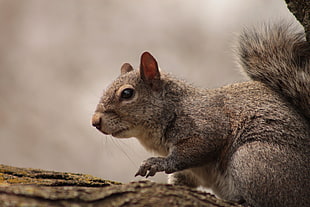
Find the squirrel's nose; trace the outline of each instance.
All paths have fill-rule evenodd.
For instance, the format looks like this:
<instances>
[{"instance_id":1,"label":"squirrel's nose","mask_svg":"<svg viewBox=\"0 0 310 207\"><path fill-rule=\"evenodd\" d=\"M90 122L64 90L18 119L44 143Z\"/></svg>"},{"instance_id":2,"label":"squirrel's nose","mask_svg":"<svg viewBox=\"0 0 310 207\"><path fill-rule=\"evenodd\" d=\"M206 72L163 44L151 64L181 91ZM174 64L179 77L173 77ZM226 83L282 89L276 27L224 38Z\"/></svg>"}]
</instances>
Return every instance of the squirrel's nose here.
<instances>
[{"instance_id":1,"label":"squirrel's nose","mask_svg":"<svg viewBox=\"0 0 310 207\"><path fill-rule=\"evenodd\" d=\"M100 130L101 128L102 119L100 114L96 113L95 113L92 118L92 126L93 126Z\"/></svg>"}]
</instances>

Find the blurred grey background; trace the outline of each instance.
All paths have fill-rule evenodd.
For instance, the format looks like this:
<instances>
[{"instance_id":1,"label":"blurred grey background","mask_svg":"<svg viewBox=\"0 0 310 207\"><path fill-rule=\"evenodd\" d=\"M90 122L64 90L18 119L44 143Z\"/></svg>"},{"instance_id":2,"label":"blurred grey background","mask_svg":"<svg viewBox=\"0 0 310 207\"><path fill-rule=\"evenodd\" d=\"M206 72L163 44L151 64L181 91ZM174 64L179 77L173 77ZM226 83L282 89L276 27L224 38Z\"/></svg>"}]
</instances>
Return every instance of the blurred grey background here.
<instances>
[{"instance_id":1,"label":"blurred grey background","mask_svg":"<svg viewBox=\"0 0 310 207\"><path fill-rule=\"evenodd\" d=\"M232 49L236 34L245 26L251 26L264 21L272 22L281 19L294 19L283 0L172 0L144 1L134 0L130 1L116 0L29 0L25 1L11 0L0 0L0 163L22 167L42 168L50 170L86 173L108 179L126 182L139 179L133 177L141 162L150 156L135 139L118 140L100 133L90 125L90 119L103 90L119 74L122 63L128 62L138 68L140 54L146 50L151 52L157 59L161 68L198 86L212 88L235 82L244 80L235 64ZM151 179L164 182L166 175L162 174Z\"/></svg>"}]
</instances>

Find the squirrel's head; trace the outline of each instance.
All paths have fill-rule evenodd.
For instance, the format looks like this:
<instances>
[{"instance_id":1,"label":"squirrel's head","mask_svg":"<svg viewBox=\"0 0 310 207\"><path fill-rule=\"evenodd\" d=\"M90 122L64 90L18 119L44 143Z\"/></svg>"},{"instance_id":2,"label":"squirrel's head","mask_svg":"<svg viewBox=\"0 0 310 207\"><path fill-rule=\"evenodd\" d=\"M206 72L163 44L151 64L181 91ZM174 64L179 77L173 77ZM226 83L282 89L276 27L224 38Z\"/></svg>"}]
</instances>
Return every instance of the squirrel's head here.
<instances>
[{"instance_id":1,"label":"squirrel's head","mask_svg":"<svg viewBox=\"0 0 310 207\"><path fill-rule=\"evenodd\" d=\"M153 56L149 52L144 52L141 57L140 68L139 70L134 70L130 64L126 63L121 67L121 74L107 89L102 96L100 101L92 118L92 125L105 134L108 134L118 138L138 137L145 132L145 129L150 129L162 121L160 118L163 112L163 102L161 97L163 96L163 84L157 62Z\"/></svg>"}]
</instances>

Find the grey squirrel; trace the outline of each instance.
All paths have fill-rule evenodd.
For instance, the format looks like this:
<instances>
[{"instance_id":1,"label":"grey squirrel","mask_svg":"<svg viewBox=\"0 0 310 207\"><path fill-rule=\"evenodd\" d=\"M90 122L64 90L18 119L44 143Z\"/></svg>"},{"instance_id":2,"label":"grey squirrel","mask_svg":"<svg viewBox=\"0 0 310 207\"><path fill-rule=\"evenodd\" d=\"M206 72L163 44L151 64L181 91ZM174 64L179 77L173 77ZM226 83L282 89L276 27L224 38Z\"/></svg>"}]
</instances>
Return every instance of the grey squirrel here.
<instances>
[{"instance_id":1,"label":"grey squirrel","mask_svg":"<svg viewBox=\"0 0 310 207\"><path fill-rule=\"evenodd\" d=\"M130 64L126 63L121 67L121 74L105 91L92 118L92 125L102 132L118 138L136 137L147 150L157 153L160 157L152 157L144 161L136 174L142 176L152 176L159 172L170 173L168 183L196 187L201 186L212 189L219 198L247 204L256 207L278 206L295 207L310 206L310 48L302 32L298 33L288 25L280 24L257 30L246 30L240 36L237 51L242 68L252 81L234 84L215 89L204 89L195 87L160 70L154 57L148 52L142 53L139 71L134 69Z\"/></svg>"}]
</instances>

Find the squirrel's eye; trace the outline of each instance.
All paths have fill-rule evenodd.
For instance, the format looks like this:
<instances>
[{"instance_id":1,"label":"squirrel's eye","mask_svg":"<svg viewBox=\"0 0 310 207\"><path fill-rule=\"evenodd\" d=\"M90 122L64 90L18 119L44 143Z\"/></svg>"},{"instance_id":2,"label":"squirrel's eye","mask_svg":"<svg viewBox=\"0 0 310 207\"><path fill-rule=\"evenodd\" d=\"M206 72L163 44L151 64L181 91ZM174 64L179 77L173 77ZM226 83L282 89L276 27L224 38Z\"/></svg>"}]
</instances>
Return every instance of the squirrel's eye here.
<instances>
[{"instance_id":1,"label":"squirrel's eye","mask_svg":"<svg viewBox=\"0 0 310 207\"><path fill-rule=\"evenodd\" d=\"M134 94L134 90L131 88L128 88L124 89L121 93L121 98L124 99L128 99L132 98Z\"/></svg>"}]
</instances>

